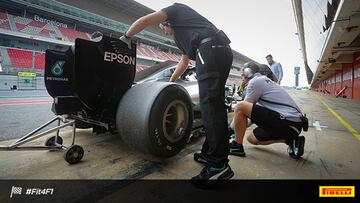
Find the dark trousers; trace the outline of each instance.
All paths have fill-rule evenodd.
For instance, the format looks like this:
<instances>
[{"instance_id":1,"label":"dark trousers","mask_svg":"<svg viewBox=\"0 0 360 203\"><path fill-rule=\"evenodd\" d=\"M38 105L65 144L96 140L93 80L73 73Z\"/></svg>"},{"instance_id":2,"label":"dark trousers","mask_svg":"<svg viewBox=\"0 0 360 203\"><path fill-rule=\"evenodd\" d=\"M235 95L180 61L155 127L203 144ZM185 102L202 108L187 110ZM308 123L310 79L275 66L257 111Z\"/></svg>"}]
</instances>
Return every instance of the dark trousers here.
<instances>
[{"instance_id":1,"label":"dark trousers","mask_svg":"<svg viewBox=\"0 0 360 203\"><path fill-rule=\"evenodd\" d=\"M203 122L206 134L206 138L202 148L202 153L211 165L217 167L223 166L223 164L228 162L229 144L228 130L227 113L225 105L225 84L232 64L233 58L232 52L229 46L223 47L216 46L220 44L213 41L201 44L197 52L196 59L196 69L199 88L200 103Z\"/></svg>"}]
</instances>

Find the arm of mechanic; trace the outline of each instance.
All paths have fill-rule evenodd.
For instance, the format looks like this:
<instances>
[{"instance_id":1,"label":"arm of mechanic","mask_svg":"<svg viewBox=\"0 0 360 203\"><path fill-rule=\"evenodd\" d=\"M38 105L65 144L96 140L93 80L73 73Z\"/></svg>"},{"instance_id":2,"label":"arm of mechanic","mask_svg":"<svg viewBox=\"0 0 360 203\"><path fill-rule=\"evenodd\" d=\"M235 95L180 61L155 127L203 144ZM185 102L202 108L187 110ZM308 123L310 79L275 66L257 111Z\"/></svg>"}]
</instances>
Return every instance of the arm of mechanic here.
<instances>
[{"instance_id":1,"label":"arm of mechanic","mask_svg":"<svg viewBox=\"0 0 360 203\"><path fill-rule=\"evenodd\" d=\"M156 11L140 18L133 23L125 34L128 37L132 37L136 34L140 32L146 28L146 27L163 22L167 19L167 14L163 11Z\"/></svg>"},{"instance_id":2,"label":"arm of mechanic","mask_svg":"<svg viewBox=\"0 0 360 203\"><path fill-rule=\"evenodd\" d=\"M246 90L246 93L244 101L246 101L255 104L260 98L263 92L263 89L261 84L259 83L262 81L255 79L257 78L252 78L254 79L250 80Z\"/></svg>"},{"instance_id":3,"label":"arm of mechanic","mask_svg":"<svg viewBox=\"0 0 360 203\"><path fill-rule=\"evenodd\" d=\"M181 57L181 58L175 70L170 79L170 82L172 82L178 79L185 71L188 67L188 65L190 60L188 56L183 54Z\"/></svg>"},{"instance_id":4,"label":"arm of mechanic","mask_svg":"<svg viewBox=\"0 0 360 203\"><path fill-rule=\"evenodd\" d=\"M279 62L277 67L279 72L279 77L277 82L280 83L282 79L283 75L283 72L282 67L280 63Z\"/></svg>"},{"instance_id":5,"label":"arm of mechanic","mask_svg":"<svg viewBox=\"0 0 360 203\"><path fill-rule=\"evenodd\" d=\"M274 75L276 74L272 74L272 80L275 82L279 81L278 80L276 76Z\"/></svg>"}]
</instances>

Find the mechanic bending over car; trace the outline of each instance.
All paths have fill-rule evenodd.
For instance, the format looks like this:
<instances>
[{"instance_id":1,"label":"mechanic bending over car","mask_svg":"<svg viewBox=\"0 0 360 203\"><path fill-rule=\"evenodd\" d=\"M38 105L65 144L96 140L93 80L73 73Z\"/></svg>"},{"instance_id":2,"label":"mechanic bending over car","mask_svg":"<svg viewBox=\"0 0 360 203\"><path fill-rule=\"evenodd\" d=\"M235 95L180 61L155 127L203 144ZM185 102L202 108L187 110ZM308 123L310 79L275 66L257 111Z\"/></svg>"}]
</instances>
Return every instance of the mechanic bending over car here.
<instances>
[{"instance_id":1,"label":"mechanic bending over car","mask_svg":"<svg viewBox=\"0 0 360 203\"><path fill-rule=\"evenodd\" d=\"M256 145L267 145L275 143L286 143L288 146L288 152L291 158L299 159L304 153L305 136L300 136L301 130L307 131L308 123L306 117L301 112L299 108L294 101L283 88L276 83L265 76L260 74L258 65L252 62L249 62L244 65L243 73L245 78L249 80L246 89L245 97L244 101L239 102L235 107L234 121L235 127L235 139L230 144L230 154L240 156L245 156L245 152L242 144L245 132L248 126L248 118L257 125L257 126L247 138L250 143Z\"/></svg>"},{"instance_id":2,"label":"mechanic bending over car","mask_svg":"<svg viewBox=\"0 0 360 203\"><path fill-rule=\"evenodd\" d=\"M206 139L202 147L201 153L194 153L194 160L205 165L199 175L192 177L192 183L198 186L206 186L212 180L223 180L230 179L234 174L228 163L229 143L227 123L227 114L225 106L225 84L232 64L233 58L232 51L229 45L230 41L224 32L218 29L209 21L191 8L184 4L174 3L174 4L159 11L147 15L140 18L133 23L125 34L120 39L131 47L131 37L149 26L160 23L159 26L166 35L173 35L178 48L182 51L182 55L176 69L170 79L171 82L177 80L184 72L187 68L190 60L196 60L196 72L198 81L201 111L206 135Z\"/></svg>"}]
</instances>

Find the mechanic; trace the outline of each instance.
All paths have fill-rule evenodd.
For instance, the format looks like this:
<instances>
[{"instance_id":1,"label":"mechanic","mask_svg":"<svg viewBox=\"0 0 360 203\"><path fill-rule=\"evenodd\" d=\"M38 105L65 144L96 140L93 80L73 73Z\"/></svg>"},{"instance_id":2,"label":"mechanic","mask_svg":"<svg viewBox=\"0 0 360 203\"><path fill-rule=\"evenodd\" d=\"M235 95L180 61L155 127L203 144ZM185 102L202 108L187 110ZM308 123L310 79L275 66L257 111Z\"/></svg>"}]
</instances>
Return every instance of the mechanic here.
<instances>
[{"instance_id":1,"label":"mechanic","mask_svg":"<svg viewBox=\"0 0 360 203\"><path fill-rule=\"evenodd\" d=\"M240 72L241 82L239 86L238 85L237 93L242 99L242 100L244 99L243 95L244 95L245 88L247 84L248 80L244 77L243 72L244 67L242 67L240 68Z\"/></svg>"},{"instance_id":2,"label":"mechanic","mask_svg":"<svg viewBox=\"0 0 360 203\"><path fill-rule=\"evenodd\" d=\"M259 73L259 67L255 63L249 62L244 65L244 75L249 81L246 90L245 100L239 103L235 107L234 121L235 127L235 139L230 144L230 154L240 156L245 156L245 152L243 146L243 140L248 123L248 118L257 125L257 126L247 138L250 143L256 145L267 145L275 143L285 143L289 146L288 151L290 157L297 159L303 155L304 151L305 137L299 135L303 127L302 114L295 102L288 94L286 91L273 81Z\"/></svg>"},{"instance_id":3,"label":"mechanic","mask_svg":"<svg viewBox=\"0 0 360 203\"><path fill-rule=\"evenodd\" d=\"M209 21L194 10L186 5L178 3L174 4L159 11L147 15L140 18L133 23L125 34L119 39L127 43L130 49L131 37L147 27L159 23L159 26L166 35L173 35L178 48L182 51L182 56L175 70L170 79L171 82L176 80L184 73L188 66L190 60L196 60L196 72L198 81L200 102L202 117L206 134L206 138L200 153L194 153L194 160L205 165L203 169L197 176L192 177L192 183L198 186L206 186L212 180L223 180L230 179L234 174L228 163L229 143L227 123L227 114L225 106L225 84L232 64L233 58L232 51L229 45L230 41L223 31L219 30Z\"/></svg>"},{"instance_id":4,"label":"mechanic","mask_svg":"<svg viewBox=\"0 0 360 203\"><path fill-rule=\"evenodd\" d=\"M266 76L270 79L276 82L277 80L271 69L270 69L268 65L264 64L260 64L259 67L259 73ZM244 95L245 91L245 88L248 82L248 79L246 78L244 78L244 74L243 73L244 67L241 67L240 70L240 75L242 79L242 81L237 90L238 95Z\"/></svg>"},{"instance_id":5,"label":"mechanic","mask_svg":"<svg viewBox=\"0 0 360 203\"><path fill-rule=\"evenodd\" d=\"M237 94L241 97L241 100L244 100L246 89L249 79L244 77L244 67L241 67L240 70L240 74L242 81L237 90ZM266 76L270 79L276 82L276 78L272 72L268 65L264 64L260 64L259 67L259 73ZM234 120L233 118L229 126L230 138L236 137L235 136L234 127ZM248 126L250 126L252 124L251 119L248 119ZM240 156L245 156L245 153L241 154L236 154ZM230 154L232 153L230 150Z\"/></svg>"},{"instance_id":6,"label":"mechanic","mask_svg":"<svg viewBox=\"0 0 360 203\"><path fill-rule=\"evenodd\" d=\"M268 63L269 64L271 69L275 76L273 77L276 77L276 82L280 85L283 75L283 72L281 64L279 62L275 62L273 59L272 55L270 54L266 56L266 59Z\"/></svg>"}]
</instances>

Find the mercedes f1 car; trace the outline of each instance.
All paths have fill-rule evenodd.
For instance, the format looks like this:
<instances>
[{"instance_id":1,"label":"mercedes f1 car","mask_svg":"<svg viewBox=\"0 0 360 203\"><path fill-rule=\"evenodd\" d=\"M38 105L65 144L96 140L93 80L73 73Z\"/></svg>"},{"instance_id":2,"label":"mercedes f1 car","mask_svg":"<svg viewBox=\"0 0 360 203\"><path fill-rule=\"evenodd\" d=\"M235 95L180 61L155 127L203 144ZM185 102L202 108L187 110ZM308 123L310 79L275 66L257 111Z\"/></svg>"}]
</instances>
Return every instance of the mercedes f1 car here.
<instances>
[{"instance_id":1,"label":"mercedes f1 car","mask_svg":"<svg viewBox=\"0 0 360 203\"><path fill-rule=\"evenodd\" d=\"M182 150L188 141L191 134L203 134L199 101L198 86L195 67L190 66L182 76L174 83L168 82L176 67L176 62L171 61L163 62L136 74L136 44L132 43L131 49L124 43L118 39L102 36L101 40L91 41L76 39L74 45L63 51L47 50L45 61L45 83L48 94L54 98L51 110L58 116L21 138L9 146L1 146L0 150L31 149L65 149L65 160L71 164L78 163L85 153L81 146L75 145L75 128L92 128L95 133L110 132L114 134L119 134L123 141L129 145L141 151L162 157L172 157ZM59 135L59 130L67 126L73 126L73 139L71 147L66 147L62 144L63 140ZM20 146L26 143L57 130L56 136L49 137L46 141L44 146ZM58 120L58 126L39 134L35 134L47 126Z\"/></svg>"},{"instance_id":2,"label":"mercedes f1 car","mask_svg":"<svg viewBox=\"0 0 360 203\"><path fill-rule=\"evenodd\" d=\"M104 36L99 42L76 39L75 45L64 51L46 50L45 82L48 93L54 98L52 111L58 115L66 115L75 121L77 128L92 128L95 132L100 133L108 131L119 134L125 143L139 150L163 157L173 156L183 149L193 131L202 127L199 107L198 88L195 75L195 68L191 67L174 83L167 82L175 68L176 63L170 61L159 64L136 74L136 44L132 43L132 50L120 40Z\"/></svg>"}]
</instances>

